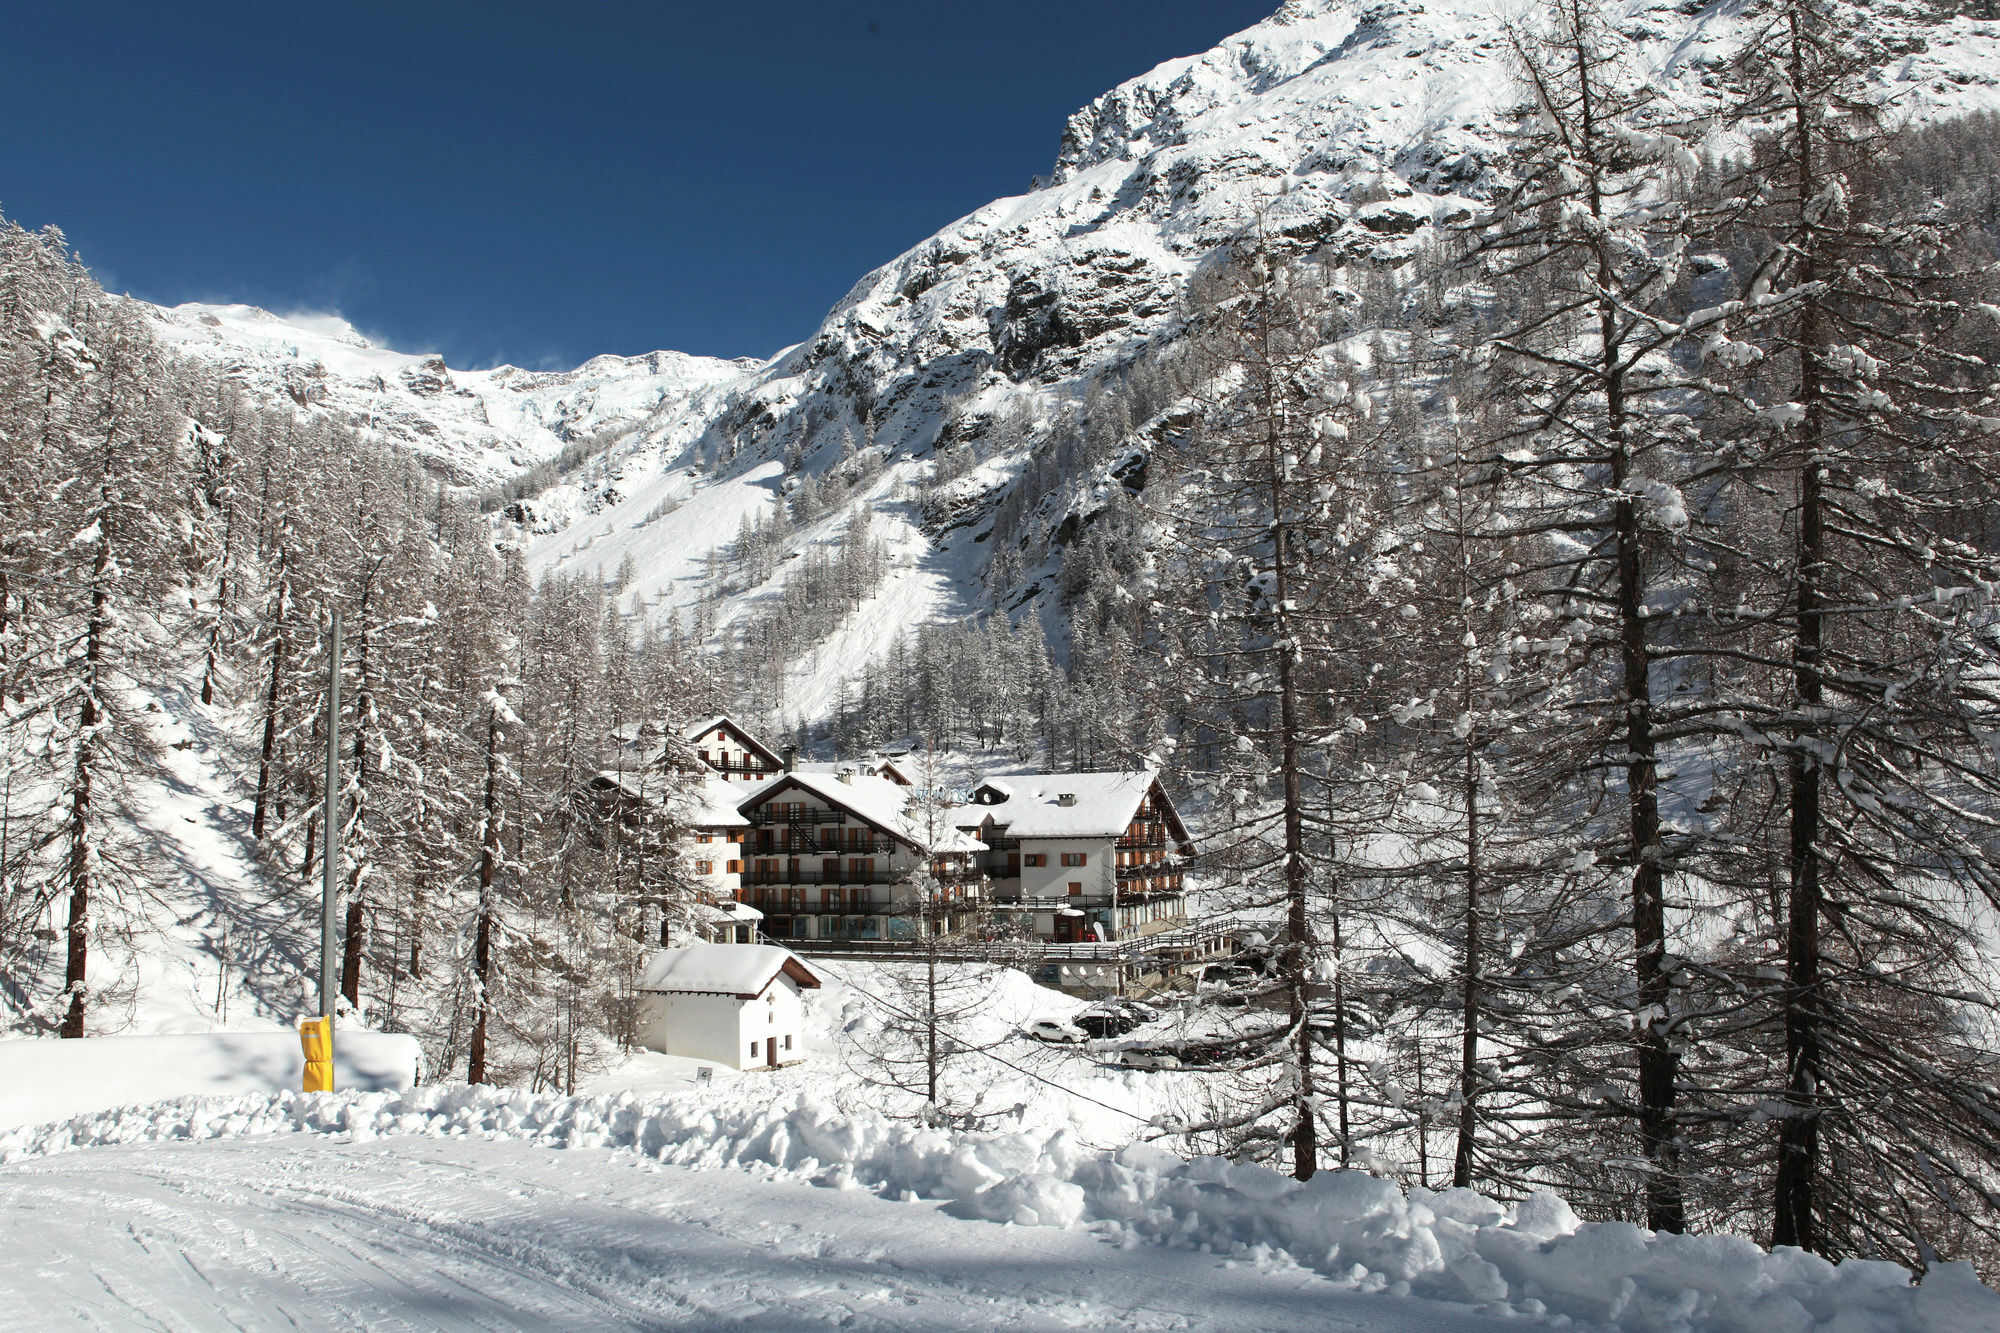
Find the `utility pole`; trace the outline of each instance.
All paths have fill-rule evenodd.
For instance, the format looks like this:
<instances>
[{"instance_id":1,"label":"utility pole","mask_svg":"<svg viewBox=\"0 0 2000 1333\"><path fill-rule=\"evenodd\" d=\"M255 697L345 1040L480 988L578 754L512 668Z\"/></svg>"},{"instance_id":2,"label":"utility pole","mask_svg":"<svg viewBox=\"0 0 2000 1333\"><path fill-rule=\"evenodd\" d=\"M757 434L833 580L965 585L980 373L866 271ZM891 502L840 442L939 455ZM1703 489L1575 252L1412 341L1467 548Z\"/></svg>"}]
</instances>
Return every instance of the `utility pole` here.
<instances>
[{"instance_id":1,"label":"utility pole","mask_svg":"<svg viewBox=\"0 0 2000 1333\"><path fill-rule=\"evenodd\" d=\"M340 611L332 612L328 669L323 828L324 832L320 978L320 1007L330 1047L338 994L336 921L341 850L338 814L342 629Z\"/></svg>"},{"instance_id":2,"label":"utility pole","mask_svg":"<svg viewBox=\"0 0 2000 1333\"><path fill-rule=\"evenodd\" d=\"M333 1092L333 1029L338 992L336 966L336 923L340 850L338 822L340 679L342 641L340 613L336 609L331 616L328 668L323 825L324 829L319 1016L301 1022L300 1032L305 1058L303 1092Z\"/></svg>"}]
</instances>

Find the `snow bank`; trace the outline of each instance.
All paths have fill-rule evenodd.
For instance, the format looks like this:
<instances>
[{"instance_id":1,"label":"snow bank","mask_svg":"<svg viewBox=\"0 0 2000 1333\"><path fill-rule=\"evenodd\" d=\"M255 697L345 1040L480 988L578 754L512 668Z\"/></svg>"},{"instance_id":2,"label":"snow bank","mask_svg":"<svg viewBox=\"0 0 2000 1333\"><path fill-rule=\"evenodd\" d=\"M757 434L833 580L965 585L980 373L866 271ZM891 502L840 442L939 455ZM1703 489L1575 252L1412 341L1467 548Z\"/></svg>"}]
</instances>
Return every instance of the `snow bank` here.
<instances>
[{"instance_id":1,"label":"snow bank","mask_svg":"<svg viewBox=\"0 0 2000 1333\"><path fill-rule=\"evenodd\" d=\"M0 1126L30 1126L168 1099L249 1093L264 1094L302 1087L304 1064L301 1043L295 1032L281 1031L89 1038L70 1040L49 1038L0 1042ZM415 1037L341 1029L335 1043L335 1086L368 1091L409 1089L419 1081L420 1047Z\"/></svg>"},{"instance_id":2,"label":"snow bank","mask_svg":"<svg viewBox=\"0 0 2000 1333\"><path fill-rule=\"evenodd\" d=\"M951 1212L1022 1225L1071 1226L1086 1222L1127 1247L1146 1242L1314 1269L1346 1287L1459 1302L1491 1311L1651 1333L1947 1333L2000 1326L2000 1296L1980 1285L1966 1264L1939 1265L1919 1287L1895 1264L1851 1260L1836 1266L1793 1249L1767 1253L1739 1237L1654 1234L1625 1223L1580 1224L1565 1202L1545 1193L1508 1208L1466 1190L1402 1192L1388 1182L1357 1172L1327 1172L1305 1185L1265 1168L1208 1157L1187 1161L1145 1144L1108 1154L1086 1150L1068 1133L946 1133L870 1114L844 1115L819 1098L798 1095L763 1107L710 1105L699 1098L570 1097L451 1085L400 1092L243 1095L113 1111L0 1134L0 1164L88 1146L290 1133L343 1134L358 1142L390 1134L518 1139L551 1147L631 1149L663 1162L691 1167L762 1169L836 1187L947 1200Z\"/></svg>"}]
</instances>

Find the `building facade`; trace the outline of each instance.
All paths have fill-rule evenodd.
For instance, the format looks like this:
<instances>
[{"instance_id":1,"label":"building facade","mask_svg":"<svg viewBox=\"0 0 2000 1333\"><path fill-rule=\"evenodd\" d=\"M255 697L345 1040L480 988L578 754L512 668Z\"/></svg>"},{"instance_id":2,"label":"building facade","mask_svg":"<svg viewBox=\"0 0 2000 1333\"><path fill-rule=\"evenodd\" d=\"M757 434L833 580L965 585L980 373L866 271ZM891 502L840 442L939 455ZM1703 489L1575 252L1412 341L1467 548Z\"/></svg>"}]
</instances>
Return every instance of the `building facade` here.
<instances>
[{"instance_id":1,"label":"building facade","mask_svg":"<svg viewBox=\"0 0 2000 1333\"><path fill-rule=\"evenodd\" d=\"M981 778L968 803L951 814L954 824L981 843L980 864L991 884L990 909L997 918L1013 918L1027 933L1059 943L1130 940L1188 924L1183 870L1195 847L1154 771L1132 771Z\"/></svg>"},{"instance_id":2,"label":"building facade","mask_svg":"<svg viewBox=\"0 0 2000 1333\"><path fill-rule=\"evenodd\" d=\"M980 843L941 817L929 819L911 798L912 789L888 778L849 770L831 773L791 771L757 789L739 806L748 823L743 846L744 868L737 898L762 913L764 931L769 938L883 940L946 933L968 925L984 909L984 881L979 872Z\"/></svg>"},{"instance_id":3,"label":"building facade","mask_svg":"<svg viewBox=\"0 0 2000 1333\"><path fill-rule=\"evenodd\" d=\"M645 1048L666 1054L710 1061L736 1069L773 1068L805 1058L804 990L819 988L819 979L790 951L768 945L699 944L660 951L650 960L639 981L638 1041Z\"/></svg>"},{"instance_id":4,"label":"building facade","mask_svg":"<svg viewBox=\"0 0 2000 1333\"><path fill-rule=\"evenodd\" d=\"M682 734L698 760L716 771L726 782L762 782L778 775L784 768L783 758L728 715L720 715L692 723Z\"/></svg>"}]
</instances>

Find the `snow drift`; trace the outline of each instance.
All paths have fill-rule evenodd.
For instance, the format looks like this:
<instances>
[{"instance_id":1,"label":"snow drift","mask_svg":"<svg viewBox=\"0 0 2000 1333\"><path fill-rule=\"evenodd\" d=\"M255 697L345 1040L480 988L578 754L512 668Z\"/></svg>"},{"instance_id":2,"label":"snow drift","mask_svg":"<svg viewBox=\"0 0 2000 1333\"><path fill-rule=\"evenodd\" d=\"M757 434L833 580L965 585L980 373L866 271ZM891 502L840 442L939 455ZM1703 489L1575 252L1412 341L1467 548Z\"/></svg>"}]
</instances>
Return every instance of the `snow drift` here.
<instances>
[{"instance_id":1,"label":"snow drift","mask_svg":"<svg viewBox=\"0 0 2000 1333\"><path fill-rule=\"evenodd\" d=\"M0 1126L29 1126L175 1098L193 1098L229 1094L267 1094L301 1086L305 1060L297 1033L278 1031L88 1038L77 1040L43 1039L0 1042ZM405 1090L420 1082L421 1050L415 1037L342 1029L335 1035L335 1086L365 1091Z\"/></svg>"},{"instance_id":2,"label":"snow drift","mask_svg":"<svg viewBox=\"0 0 2000 1333\"><path fill-rule=\"evenodd\" d=\"M1580 1223L1564 1201L1544 1193L1508 1207L1464 1189L1404 1192L1362 1172L1327 1172L1304 1184L1262 1167L1209 1157L1186 1161L1142 1143L1109 1154L1084 1150L1068 1132L947 1133L871 1114L842 1114L817 1097L797 1096L764 1107L708 1105L700 1098L568 1097L451 1084L400 1092L284 1093L196 1099L75 1117L61 1124L0 1132L0 1164L96 1145L302 1133L366 1140L385 1135L510 1138L559 1148L622 1148L678 1166L763 1170L838 1188L947 1200L951 1212L1020 1225L1086 1225L1124 1246L1151 1243L1236 1256L1258 1264L1297 1263L1351 1289L1423 1296L1506 1313L1652 1333L1954 1333L2000 1326L2000 1296L1979 1284L1968 1264L1940 1264L1919 1285L1897 1264L1856 1260L1834 1264L1793 1249L1767 1253L1741 1237L1655 1234L1626 1223Z\"/></svg>"}]
</instances>

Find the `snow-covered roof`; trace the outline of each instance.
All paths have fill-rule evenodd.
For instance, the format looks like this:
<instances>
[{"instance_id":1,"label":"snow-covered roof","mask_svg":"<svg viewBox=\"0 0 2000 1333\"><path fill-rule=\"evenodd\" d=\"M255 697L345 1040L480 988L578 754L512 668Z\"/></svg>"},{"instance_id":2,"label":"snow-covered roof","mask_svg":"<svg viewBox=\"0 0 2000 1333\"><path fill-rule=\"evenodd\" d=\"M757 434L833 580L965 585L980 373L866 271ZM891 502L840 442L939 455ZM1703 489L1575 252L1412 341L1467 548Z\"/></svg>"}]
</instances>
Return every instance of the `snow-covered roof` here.
<instances>
[{"instance_id":1,"label":"snow-covered roof","mask_svg":"<svg viewBox=\"0 0 2000 1333\"><path fill-rule=\"evenodd\" d=\"M1018 838L1061 838L1116 837L1124 833L1158 778L1151 769L1129 771L1045 774L1001 780L985 778L974 787L975 802L950 812L955 825L975 828L988 819L1007 828L1007 836ZM1181 838L1186 834L1170 804L1164 805L1166 820ZM1062 803L1065 796L1074 798L1071 804Z\"/></svg>"},{"instance_id":2,"label":"snow-covered roof","mask_svg":"<svg viewBox=\"0 0 2000 1333\"><path fill-rule=\"evenodd\" d=\"M597 775L597 782L606 788L614 789L633 801L656 803L664 801L669 803L675 816L685 824L701 828L746 828L749 821L738 809L742 791L713 774L703 774L693 786L686 786L674 781L663 781L657 772L646 769L603 769Z\"/></svg>"},{"instance_id":3,"label":"snow-covered roof","mask_svg":"<svg viewBox=\"0 0 2000 1333\"><path fill-rule=\"evenodd\" d=\"M636 771L604 769L597 774L597 781L605 787L612 788L633 799L640 800L656 797L660 794L657 790L647 791L644 774Z\"/></svg>"},{"instance_id":4,"label":"snow-covered roof","mask_svg":"<svg viewBox=\"0 0 2000 1333\"><path fill-rule=\"evenodd\" d=\"M760 922L765 915L758 909L740 901L731 900L715 904L694 903L694 914L698 919L712 923L733 922Z\"/></svg>"},{"instance_id":5,"label":"snow-covered roof","mask_svg":"<svg viewBox=\"0 0 2000 1333\"><path fill-rule=\"evenodd\" d=\"M641 992L728 994L751 999L761 994L781 972L789 976L801 987L817 988L821 983L790 950L767 944L700 944L659 951L649 961L637 987Z\"/></svg>"},{"instance_id":6,"label":"snow-covered roof","mask_svg":"<svg viewBox=\"0 0 2000 1333\"><path fill-rule=\"evenodd\" d=\"M682 729L682 737L689 742L697 742L708 732L720 729L725 729L733 732L746 743L767 757L775 761L780 757L746 727L729 715L716 715L691 723Z\"/></svg>"},{"instance_id":7,"label":"snow-covered roof","mask_svg":"<svg viewBox=\"0 0 2000 1333\"><path fill-rule=\"evenodd\" d=\"M742 793L741 784L732 784L712 774L704 776L700 785L684 793L676 812L686 823L701 828L734 828L747 827L750 821L739 810Z\"/></svg>"},{"instance_id":8,"label":"snow-covered roof","mask_svg":"<svg viewBox=\"0 0 2000 1333\"><path fill-rule=\"evenodd\" d=\"M837 774L842 771L849 771L861 775L879 776L892 773L890 780L901 785L909 785L908 780L892 760L879 756L870 756L859 759L827 762L801 761L795 762L792 771Z\"/></svg>"},{"instance_id":9,"label":"snow-covered roof","mask_svg":"<svg viewBox=\"0 0 2000 1333\"><path fill-rule=\"evenodd\" d=\"M934 836L926 827L920 811L912 811L909 804L913 789L884 778L855 773L844 780L839 774L795 770L754 787L741 801L738 808L746 811L779 794L788 782L928 853L979 852L985 845L960 830L948 809L940 815Z\"/></svg>"}]
</instances>

